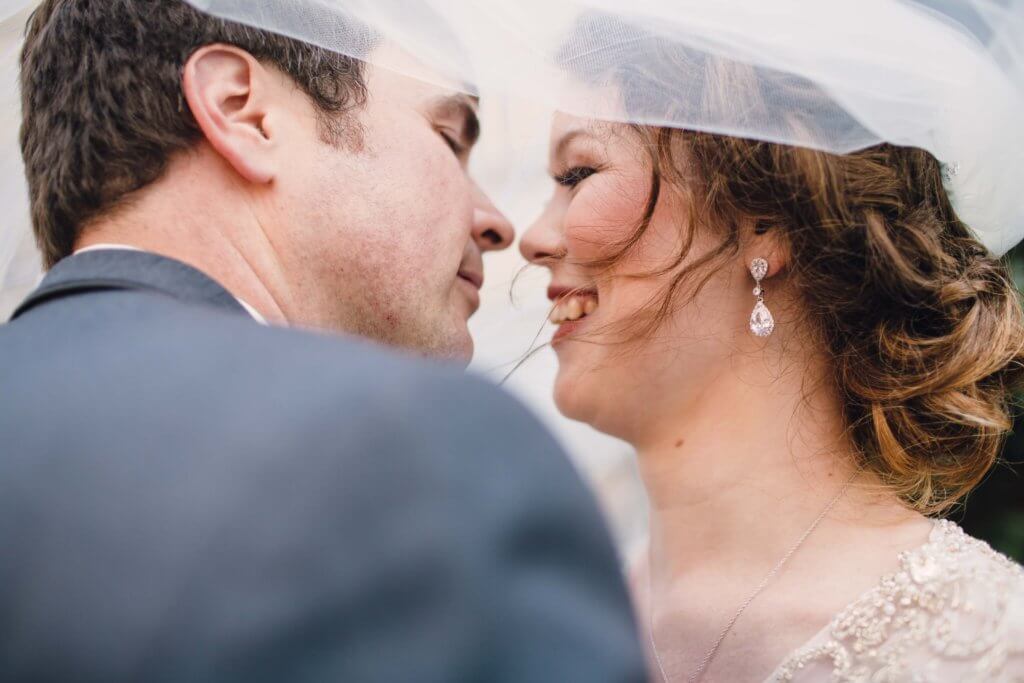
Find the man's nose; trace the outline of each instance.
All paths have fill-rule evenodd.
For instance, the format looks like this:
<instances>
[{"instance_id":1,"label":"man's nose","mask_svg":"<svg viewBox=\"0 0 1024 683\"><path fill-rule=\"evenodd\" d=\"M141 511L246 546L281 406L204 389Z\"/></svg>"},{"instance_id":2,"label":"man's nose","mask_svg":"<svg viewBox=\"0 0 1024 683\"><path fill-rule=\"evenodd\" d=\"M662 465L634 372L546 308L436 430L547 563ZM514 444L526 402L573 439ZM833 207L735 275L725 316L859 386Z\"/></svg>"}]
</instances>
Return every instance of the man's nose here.
<instances>
[{"instance_id":1,"label":"man's nose","mask_svg":"<svg viewBox=\"0 0 1024 683\"><path fill-rule=\"evenodd\" d=\"M515 232L512 225L502 212L498 210L480 188L474 186L475 198L473 217L472 235L481 252L498 251L508 248L513 242L515 238Z\"/></svg>"}]
</instances>

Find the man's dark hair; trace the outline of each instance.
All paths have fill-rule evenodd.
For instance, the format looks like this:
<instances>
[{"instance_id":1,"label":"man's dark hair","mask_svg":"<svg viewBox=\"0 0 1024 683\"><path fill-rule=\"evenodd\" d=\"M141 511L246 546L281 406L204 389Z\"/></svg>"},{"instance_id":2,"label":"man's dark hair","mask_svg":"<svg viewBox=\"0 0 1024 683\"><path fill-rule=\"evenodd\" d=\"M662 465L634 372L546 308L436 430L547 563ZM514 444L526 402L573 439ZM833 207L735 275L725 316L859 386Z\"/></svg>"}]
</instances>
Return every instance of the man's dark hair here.
<instances>
[{"instance_id":1,"label":"man's dark hair","mask_svg":"<svg viewBox=\"0 0 1024 683\"><path fill-rule=\"evenodd\" d=\"M21 61L22 114L21 145L31 202L34 231L47 268L69 255L82 228L98 216L116 207L133 193L159 179L173 154L191 148L202 135L183 97L181 81L184 64L199 47L216 43L233 44L288 75L310 98L321 115L321 135L331 143L359 140L358 124L343 114L365 103L366 91L362 62L313 45L204 14L180 0L45 0L29 19Z\"/></svg>"}]
</instances>

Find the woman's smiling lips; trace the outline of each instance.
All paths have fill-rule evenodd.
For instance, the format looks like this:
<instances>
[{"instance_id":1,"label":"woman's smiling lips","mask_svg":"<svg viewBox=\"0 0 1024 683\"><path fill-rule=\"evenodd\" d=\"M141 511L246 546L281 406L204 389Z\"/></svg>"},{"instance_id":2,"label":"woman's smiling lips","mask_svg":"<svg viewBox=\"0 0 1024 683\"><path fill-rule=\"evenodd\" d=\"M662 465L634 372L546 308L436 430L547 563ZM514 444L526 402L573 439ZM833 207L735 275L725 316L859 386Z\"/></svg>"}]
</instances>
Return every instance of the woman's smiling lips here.
<instances>
[{"instance_id":1,"label":"woman's smiling lips","mask_svg":"<svg viewBox=\"0 0 1024 683\"><path fill-rule=\"evenodd\" d=\"M568 321L559 325L555 333L552 338L552 345L571 335L576 331L584 324L582 320L576 321Z\"/></svg>"},{"instance_id":2,"label":"woman's smiling lips","mask_svg":"<svg viewBox=\"0 0 1024 683\"><path fill-rule=\"evenodd\" d=\"M584 324L584 320L598 308L598 299L596 290L552 284L548 291L548 297L554 304L549 317L550 322L559 326L553 338L552 343L559 341L575 332Z\"/></svg>"}]
</instances>

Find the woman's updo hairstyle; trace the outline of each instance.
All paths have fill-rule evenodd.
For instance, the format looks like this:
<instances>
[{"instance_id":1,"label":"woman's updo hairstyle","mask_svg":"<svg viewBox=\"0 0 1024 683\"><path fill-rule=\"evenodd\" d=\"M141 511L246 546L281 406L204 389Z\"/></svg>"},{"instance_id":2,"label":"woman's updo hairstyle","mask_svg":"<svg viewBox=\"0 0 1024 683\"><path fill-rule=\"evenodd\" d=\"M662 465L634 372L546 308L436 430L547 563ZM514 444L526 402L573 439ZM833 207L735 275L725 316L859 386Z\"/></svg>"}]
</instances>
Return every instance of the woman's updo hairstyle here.
<instances>
[{"instance_id":1,"label":"woman's updo hairstyle","mask_svg":"<svg viewBox=\"0 0 1024 683\"><path fill-rule=\"evenodd\" d=\"M990 256L955 212L943 184L943 166L926 150L883 144L843 155L747 139L669 128L637 128L652 158L652 198L644 220L616 254L622 257L647 228L657 195L670 187L691 197L692 214L679 223L707 227L722 237L714 251L698 261L706 269L739 253L741 224L753 222L760 231L780 231L790 254L787 276L805 304L801 322L833 361L833 381L844 407L846 424L862 465L912 508L927 514L943 513L973 489L997 461L1005 435L1012 428L1012 392L1021 385L1024 356L1024 321L1019 294L1004 262ZM724 101L746 113L772 106L784 92L806 99L814 86L793 77L759 70L666 45L660 78L665 78L666 88L652 87L651 76L594 60L569 65L581 78L616 83L627 111L639 96L649 112L651 92L678 93L680 81L700 91L687 93L687 107L713 106ZM694 274L690 268L678 273L657 313L663 318L683 279ZM681 263L691 240L686 239L675 263ZM678 105L666 96L665 109Z\"/></svg>"}]
</instances>

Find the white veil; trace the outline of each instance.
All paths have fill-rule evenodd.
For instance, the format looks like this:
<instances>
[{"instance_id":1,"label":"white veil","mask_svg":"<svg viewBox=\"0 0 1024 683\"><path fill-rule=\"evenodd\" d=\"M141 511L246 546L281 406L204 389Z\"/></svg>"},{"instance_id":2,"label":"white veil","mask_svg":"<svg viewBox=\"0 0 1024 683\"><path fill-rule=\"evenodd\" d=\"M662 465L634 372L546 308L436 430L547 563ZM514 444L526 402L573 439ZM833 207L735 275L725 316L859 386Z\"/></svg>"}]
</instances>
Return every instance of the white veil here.
<instances>
[{"instance_id":1,"label":"white veil","mask_svg":"<svg viewBox=\"0 0 1024 683\"><path fill-rule=\"evenodd\" d=\"M382 35L433 68L440 77L486 99L510 97L588 117L686 128L844 153L882 142L925 148L946 165L948 187L959 215L997 256L1024 238L1024 108L1024 0L629 0L280 0L187 0L202 11L297 38L392 69L399 68L371 49L370 35ZM9 289L26 269L8 268L29 227L16 151L17 93L11 91L17 46L3 43L0 106L4 118L2 199L6 210L0 238L0 290ZM28 0L0 0L4 39L25 6L36 4ZM748 77L733 84L728 75L739 70ZM724 75L710 88L707 73Z\"/></svg>"},{"instance_id":2,"label":"white veil","mask_svg":"<svg viewBox=\"0 0 1024 683\"><path fill-rule=\"evenodd\" d=\"M924 148L948 166L948 187L960 216L998 256L1024 238L1024 204L1017 196L1024 184L1024 0L630 0L361 0L188 0L208 12L297 37L372 62L360 34L368 25L446 75L489 97L510 94L582 116L684 128L804 146L841 154L883 142ZM745 67L756 81L758 101L750 100L750 81L714 93L701 81L707 74L686 66L714 60L720 65Z\"/></svg>"},{"instance_id":3,"label":"white veil","mask_svg":"<svg viewBox=\"0 0 1024 683\"><path fill-rule=\"evenodd\" d=\"M32 238L28 199L18 140L20 121L20 100L18 84L18 60L24 25L31 7L37 3L30 0L0 0L0 206L4 207L0 220L0 311L10 310L24 294L28 293L37 280L41 269L41 263Z\"/></svg>"}]
</instances>

